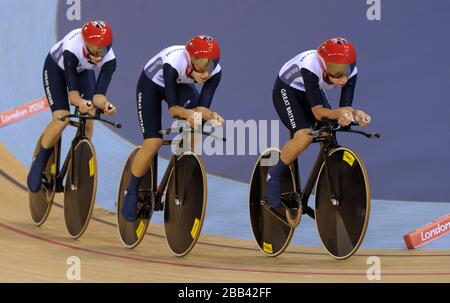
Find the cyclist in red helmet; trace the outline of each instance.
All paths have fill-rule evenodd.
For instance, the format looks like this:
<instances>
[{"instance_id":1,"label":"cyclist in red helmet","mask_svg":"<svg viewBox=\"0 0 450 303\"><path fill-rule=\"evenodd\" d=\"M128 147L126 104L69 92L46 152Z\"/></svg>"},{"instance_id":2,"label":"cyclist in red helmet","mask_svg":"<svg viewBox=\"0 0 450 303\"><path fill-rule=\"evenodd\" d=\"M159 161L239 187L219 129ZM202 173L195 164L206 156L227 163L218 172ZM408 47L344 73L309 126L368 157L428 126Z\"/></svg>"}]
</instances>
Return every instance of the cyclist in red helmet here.
<instances>
[{"instance_id":1,"label":"cyclist in red helmet","mask_svg":"<svg viewBox=\"0 0 450 303\"><path fill-rule=\"evenodd\" d=\"M84 52L84 55L89 57L96 64L102 61L111 48L113 39L111 27L106 23L102 21L92 21L84 24L81 31L84 43L85 48L83 48Z\"/></svg>"},{"instance_id":2,"label":"cyclist in red helmet","mask_svg":"<svg viewBox=\"0 0 450 303\"><path fill-rule=\"evenodd\" d=\"M32 192L36 192L40 189L42 172L54 145L59 139L69 121L59 121L57 117L68 114L70 104L78 107L81 113L87 113L93 109L87 101L91 101L95 106L104 110L106 115L112 115L116 110L114 106L108 108L110 103L106 97L108 87L116 66L115 54L111 48L113 36L111 29L107 23L98 20L85 23L82 27L71 31L60 41L53 46L46 58L43 70L43 82L45 91L52 113L52 119L45 130L41 142L41 147L30 169L27 180L28 189ZM91 138L93 129L93 120L88 120L86 124L86 134ZM98 78L96 80L94 68L100 70Z\"/></svg>"},{"instance_id":3,"label":"cyclist in red helmet","mask_svg":"<svg viewBox=\"0 0 450 303\"><path fill-rule=\"evenodd\" d=\"M277 164L269 169L267 200L271 207L277 209L281 206L282 175L288 169L288 165L292 162L312 143L311 130L317 122L323 119L337 120L340 125L346 126L353 122L357 122L362 126L368 125L372 118L363 111L352 108L353 97L357 79L357 70L356 66L357 56L352 43L343 38L334 38L326 41L319 46L317 50L311 50L303 52L291 59L281 68L273 89L273 103L281 121L291 131L291 139L282 147L280 159ZM336 87L341 88L341 95L338 109L332 109L328 102L325 90Z\"/></svg>"},{"instance_id":4,"label":"cyclist in red helmet","mask_svg":"<svg viewBox=\"0 0 450 303\"><path fill-rule=\"evenodd\" d=\"M220 54L220 48L218 42L212 37L205 35L199 35L188 41L186 45L175 45L164 49L147 62L139 79L136 92L137 102L138 118L144 141L141 148L136 155L132 164L132 178L127 188L121 213L129 221L137 221L137 202L139 185L148 168L148 164L162 145L162 136L159 132L162 128L161 118L162 108L162 100L166 100L171 117L187 120L192 126L200 119L207 121L213 121L216 126L222 126L225 120L217 113L209 109L215 92L220 82L222 72L219 64ZM195 87L194 83L203 85L199 93Z\"/></svg>"}]
</instances>

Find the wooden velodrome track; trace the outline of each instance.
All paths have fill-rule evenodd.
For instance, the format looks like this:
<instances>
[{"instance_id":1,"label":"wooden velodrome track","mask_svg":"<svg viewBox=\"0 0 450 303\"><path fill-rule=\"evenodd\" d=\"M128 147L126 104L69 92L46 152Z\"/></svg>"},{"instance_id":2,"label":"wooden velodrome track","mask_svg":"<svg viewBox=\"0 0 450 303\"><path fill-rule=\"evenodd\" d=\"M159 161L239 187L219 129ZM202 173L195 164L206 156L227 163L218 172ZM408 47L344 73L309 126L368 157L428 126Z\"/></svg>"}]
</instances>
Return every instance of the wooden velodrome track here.
<instances>
[{"instance_id":1,"label":"wooden velodrome track","mask_svg":"<svg viewBox=\"0 0 450 303\"><path fill-rule=\"evenodd\" d=\"M27 169L20 163L0 143L0 282L65 282L68 266L66 262L69 256L78 256L81 261L81 282L368 282L366 272L370 266L366 264L368 256L379 256L381 260L381 282L450 282L450 251L411 251L361 250L352 258L342 261L333 260L320 248L291 247L283 254L275 258L263 256L258 249L255 242L242 240L201 235L198 243L190 254L182 258L172 256L166 245L162 226L150 225L146 238L135 250L123 248L117 232L114 214L101 209L96 209L91 222L85 234L78 240L69 239L65 226L62 207L62 196L57 196L51 214L43 226L37 227L32 224L28 209L28 196L25 186Z\"/></svg>"}]
</instances>

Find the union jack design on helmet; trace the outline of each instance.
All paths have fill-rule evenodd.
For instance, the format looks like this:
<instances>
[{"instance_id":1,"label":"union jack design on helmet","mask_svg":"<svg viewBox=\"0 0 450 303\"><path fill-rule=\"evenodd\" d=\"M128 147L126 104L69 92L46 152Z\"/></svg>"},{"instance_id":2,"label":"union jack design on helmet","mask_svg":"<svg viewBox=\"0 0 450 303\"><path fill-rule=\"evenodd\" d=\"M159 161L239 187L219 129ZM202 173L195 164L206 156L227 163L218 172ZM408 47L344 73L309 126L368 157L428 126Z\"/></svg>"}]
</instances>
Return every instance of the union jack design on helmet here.
<instances>
[{"instance_id":1,"label":"union jack design on helmet","mask_svg":"<svg viewBox=\"0 0 450 303\"><path fill-rule=\"evenodd\" d=\"M350 75L356 65L356 51L351 42L344 38L339 37L335 38L329 39L324 42L318 47L317 52L321 61L322 66L328 75L330 71L330 66L340 66L346 65L347 69L346 76Z\"/></svg>"},{"instance_id":2,"label":"union jack design on helmet","mask_svg":"<svg viewBox=\"0 0 450 303\"><path fill-rule=\"evenodd\" d=\"M104 56L108 52L112 45L113 40L113 36L112 31L110 27L105 21L98 20L86 22L82 27L82 35L86 48L89 53ZM92 50L95 48L95 51Z\"/></svg>"}]
</instances>

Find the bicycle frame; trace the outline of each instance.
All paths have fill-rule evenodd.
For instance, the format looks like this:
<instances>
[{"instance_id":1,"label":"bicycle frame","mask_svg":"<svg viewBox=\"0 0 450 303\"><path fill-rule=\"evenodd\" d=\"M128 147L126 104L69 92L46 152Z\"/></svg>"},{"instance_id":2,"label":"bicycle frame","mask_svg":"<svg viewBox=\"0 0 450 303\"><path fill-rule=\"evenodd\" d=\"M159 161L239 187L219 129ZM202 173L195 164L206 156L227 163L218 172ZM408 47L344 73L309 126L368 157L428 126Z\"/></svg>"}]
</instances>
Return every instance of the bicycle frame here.
<instances>
[{"instance_id":1,"label":"bicycle frame","mask_svg":"<svg viewBox=\"0 0 450 303\"><path fill-rule=\"evenodd\" d=\"M70 126L77 127L77 132L74 138L71 143L71 146L65 158L65 159L62 167L60 171L61 155L61 146L62 136L58 141L57 145L56 168L56 184L55 191L59 193L64 191L63 180L68 170L69 162L73 157L74 150L76 146L81 140L86 138L86 119L80 119L79 123L71 121L69 124ZM76 188L78 187L78 175L77 170L74 169L74 161L71 161L71 179L74 184L70 185Z\"/></svg>"},{"instance_id":2,"label":"bicycle frame","mask_svg":"<svg viewBox=\"0 0 450 303\"><path fill-rule=\"evenodd\" d=\"M71 186L76 189L78 186L78 172L74 166L74 161L72 161L75 148L80 141L87 138L86 135L86 120L95 120L107 123L117 128L121 128L122 127L120 123L114 123L100 118L100 114L103 113L103 110L96 108L95 116L91 116L79 113L78 107L75 107L75 113L64 116L57 118L61 121L64 121L65 119L69 119L69 125L78 128L75 136L71 143L70 149L66 156L65 160L61 169L60 170L61 156L61 145L62 137L60 137L57 143L56 168L55 187L55 192L64 192L63 180L67 172L70 160L71 165L71 178L72 182ZM77 122L70 120L70 118L77 118L80 120Z\"/></svg>"},{"instance_id":3,"label":"bicycle frame","mask_svg":"<svg viewBox=\"0 0 450 303\"><path fill-rule=\"evenodd\" d=\"M176 205L183 205L183 195L181 197L178 189L179 185L177 181L178 167L175 165L176 161L184 154L177 155L173 155L170 160L160 184L158 185L158 153L156 153L151 161L150 167L153 167L152 186L151 190L145 190L150 196L144 197L145 204L148 204L154 201L153 210L159 211L163 209L161 201L165 191L166 191L172 170L173 170L175 183L175 201ZM166 135L175 132L179 134L183 133L184 125L177 128L169 128L158 131L162 135ZM161 145L166 146L171 145L176 142L172 139L167 140L163 140ZM205 135L212 136L219 140L226 141L226 139L213 136L213 134L201 130L199 133ZM182 149L186 138L184 138L177 142ZM191 136L199 132L189 126Z\"/></svg>"},{"instance_id":4,"label":"bicycle frame","mask_svg":"<svg viewBox=\"0 0 450 303\"><path fill-rule=\"evenodd\" d=\"M352 130L350 126L359 124L354 122L344 129L339 126L332 126L333 121L325 121L329 126L326 130L321 129L313 131L312 135L313 137L313 143L320 143L321 147L312 170L311 171L304 190L301 191L300 177L299 170L298 159L295 159L294 164L294 172L296 185L298 190L297 194L299 194L301 198L302 214L306 214L315 220L315 211L307 205L310 196L318 177L322 165L324 163L327 180L330 190L331 203L334 205L339 205L339 194L334 186L332 173L329 166L329 159L328 155L331 149L339 146L337 142L336 133L338 131L360 134L368 138L380 138L380 134L376 133L372 133L372 134L357 130ZM322 136L320 131L324 131L328 135Z\"/></svg>"},{"instance_id":5,"label":"bicycle frame","mask_svg":"<svg viewBox=\"0 0 450 303\"><path fill-rule=\"evenodd\" d=\"M298 192L301 197L301 203L303 211L302 213L309 215L313 219L315 219L315 211L310 207L307 204L319 174L321 168L323 163L325 163L325 167L328 183L330 187L330 192L332 201L338 201L335 189L334 189L332 180L333 180L332 174L329 168L328 159L328 154L331 149L338 146L338 145L335 133L331 133L326 138L320 137L316 139L313 139L313 143L320 142L321 146L317 157L314 165L311 171L303 191L301 189L298 159L294 160L294 173L296 185L300 192Z\"/></svg>"},{"instance_id":6,"label":"bicycle frame","mask_svg":"<svg viewBox=\"0 0 450 303\"><path fill-rule=\"evenodd\" d=\"M175 198L176 203L183 204L183 198L180 194L178 190L177 173L177 167L174 163L183 155L173 155L170 161L166 170L159 186L157 186L158 166L158 153L156 153L152 160L154 169L153 178L153 187L152 191L154 195L155 203L155 209L161 210L162 208L161 200L168 183L171 172L173 168L174 173L175 187ZM162 134L168 134L174 130L179 133L183 133L183 127L176 129L168 129L159 131ZM172 145L174 143L173 140L163 140L162 146ZM183 138L179 143L180 148L183 148L185 138ZM201 134L206 135L211 135L213 134L202 131L201 130ZM191 132L192 137L196 131L192 127ZM226 138L220 138L216 137L216 139L226 141Z\"/></svg>"},{"instance_id":7,"label":"bicycle frame","mask_svg":"<svg viewBox=\"0 0 450 303\"><path fill-rule=\"evenodd\" d=\"M157 209L161 209L161 203L162 197L167 186L172 168L174 172L175 188L175 198L177 202L184 200L182 199L180 200L178 189L178 182L176 182L177 178L177 167L174 162L181 156L175 155L172 156L170 161L159 186L157 186L158 166L158 153L156 153L152 160L154 169L153 178L153 191L155 199L155 205L158 205ZM163 140L163 146L171 145L174 140ZM184 141L181 141L181 148Z\"/></svg>"}]
</instances>

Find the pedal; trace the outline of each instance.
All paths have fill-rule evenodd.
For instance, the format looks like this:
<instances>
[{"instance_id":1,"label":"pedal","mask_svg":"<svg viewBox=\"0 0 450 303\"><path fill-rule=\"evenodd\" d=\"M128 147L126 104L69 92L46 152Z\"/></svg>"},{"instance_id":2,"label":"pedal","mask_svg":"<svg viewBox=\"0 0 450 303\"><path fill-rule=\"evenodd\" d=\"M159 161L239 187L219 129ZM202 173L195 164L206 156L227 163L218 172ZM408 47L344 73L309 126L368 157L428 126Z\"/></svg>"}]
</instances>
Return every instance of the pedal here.
<instances>
[{"instance_id":1,"label":"pedal","mask_svg":"<svg viewBox=\"0 0 450 303\"><path fill-rule=\"evenodd\" d=\"M297 193L297 191L294 195L294 198L299 206L302 204L303 194L304 193Z\"/></svg>"},{"instance_id":2,"label":"pedal","mask_svg":"<svg viewBox=\"0 0 450 303\"><path fill-rule=\"evenodd\" d=\"M145 205L145 204L149 204L152 203L153 197L151 190L139 190L138 195L138 202L139 202Z\"/></svg>"},{"instance_id":3,"label":"pedal","mask_svg":"<svg viewBox=\"0 0 450 303\"><path fill-rule=\"evenodd\" d=\"M48 188L51 188L52 187L52 183L44 176L43 175L41 179L41 183L44 187Z\"/></svg>"},{"instance_id":4,"label":"pedal","mask_svg":"<svg viewBox=\"0 0 450 303\"><path fill-rule=\"evenodd\" d=\"M138 212L138 218L142 218L146 220L150 218L151 208L151 206L147 203L145 203Z\"/></svg>"},{"instance_id":5,"label":"pedal","mask_svg":"<svg viewBox=\"0 0 450 303\"><path fill-rule=\"evenodd\" d=\"M281 197L282 202L287 208L296 209L300 208L301 203L302 199L302 195L298 193L294 192L293 193L289 193Z\"/></svg>"}]
</instances>

